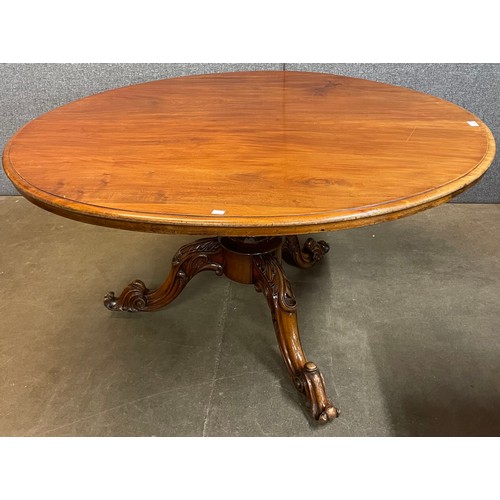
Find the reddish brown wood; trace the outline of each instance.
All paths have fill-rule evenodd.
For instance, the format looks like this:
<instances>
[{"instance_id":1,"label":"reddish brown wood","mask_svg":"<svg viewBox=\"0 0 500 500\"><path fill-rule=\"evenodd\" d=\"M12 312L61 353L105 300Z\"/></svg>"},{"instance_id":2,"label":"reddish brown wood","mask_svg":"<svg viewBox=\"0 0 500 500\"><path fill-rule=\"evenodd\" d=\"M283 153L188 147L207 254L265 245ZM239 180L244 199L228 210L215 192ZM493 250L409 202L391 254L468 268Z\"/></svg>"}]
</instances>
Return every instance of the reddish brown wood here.
<instances>
[{"instance_id":1,"label":"reddish brown wood","mask_svg":"<svg viewBox=\"0 0 500 500\"><path fill-rule=\"evenodd\" d=\"M287 235L348 228L398 218L442 203L480 179L490 164L495 152L494 140L487 126L466 110L438 98L395 86L329 74L290 72L250 72L191 76L146 83L101 93L53 110L25 126L10 140L4 152L3 166L14 184L29 199L52 212L86 222L127 229L158 232L240 236Z\"/></svg>"},{"instance_id":2,"label":"reddish brown wood","mask_svg":"<svg viewBox=\"0 0 500 500\"><path fill-rule=\"evenodd\" d=\"M217 238L205 238L181 247L172 260L172 268L165 282L158 288L150 291L141 280L135 280L125 288L118 298L113 292L108 292L104 299L104 304L108 309L132 312L146 311L151 312L163 308L175 299L195 275L203 271L213 271L219 276L223 274L222 261L222 248Z\"/></svg>"},{"instance_id":3,"label":"reddish brown wood","mask_svg":"<svg viewBox=\"0 0 500 500\"><path fill-rule=\"evenodd\" d=\"M272 252L277 255L281 255L281 249L283 242L283 238L279 237L239 238L232 238L224 237L220 239L223 249L223 270L225 275L232 280L244 284L252 284L254 279L253 272L253 258L255 255Z\"/></svg>"},{"instance_id":4,"label":"reddish brown wood","mask_svg":"<svg viewBox=\"0 0 500 500\"><path fill-rule=\"evenodd\" d=\"M280 262L284 238L278 237L266 238L205 238L183 246L173 259L171 270L166 280L158 289L150 291L141 280L136 280L126 287L117 299L112 291L106 295L104 301L106 307L112 311L145 312L156 311L168 305L179 295L192 277L202 271L210 270L219 275L223 274L234 281L245 284L254 284L257 291L266 295L281 354L296 389L305 396L313 418L320 423L324 423L338 416L339 412L332 404L327 396L323 377L315 364L307 360L301 344L297 321L297 303L289 281L286 277ZM309 247L315 248L316 243L311 239Z\"/></svg>"},{"instance_id":5,"label":"reddish brown wood","mask_svg":"<svg viewBox=\"0 0 500 500\"><path fill-rule=\"evenodd\" d=\"M314 363L307 361L301 344L297 321L297 303L290 284L284 273L279 261L273 253L259 255L254 257L254 283L257 291L261 292L266 296L271 312L274 326L280 350L286 366L297 390L306 396L313 418L320 423L324 423L337 417L339 413L327 397L323 378L319 370Z\"/></svg>"},{"instance_id":6,"label":"reddish brown wood","mask_svg":"<svg viewBox=\"0 0 500 500\"><path fill-rule=\"evenodd\" d=\"M208 269L242 283L251 283L267 297L283 359L297 388L307 397L314 418L323 423L339 414L326 395L323 378L316 365L306 360L298 334L295 297L281 266L281 256L292 265L309 268L329 250L326 244L308 239L303 249L294 235L374 224L406 216L443 203L480 180L495 155L495 143L489 128L470 112L443 100L405 88L335 75L291 72L254 72L194 76L146 83L101 93L60 107L25 125L6 145L2 163L9 178L26 198L51 212L81 221L110 227L151 232L221 235L225 238L208 238L183 247L174 259L169 277L157 290L148 290L142 281L133 281L117 298L111 292L104 300L110 310L155 311L174 300L194 275Z\"/></svg>"},{"instance_id":7,"label":"reddish brown wood","mask_svg":"<svg viewBox=\"0 0 500 500\"><path fill-rule=\"evenodd\" d=\"M301 248L299 240L297 236L286 236L282 249L283 260L289 264L305 269L309 268L319 261L330 249L328 244L324 240L316 241L312 238L307 239L302 248Z\"/></svg>"}]
</instances>

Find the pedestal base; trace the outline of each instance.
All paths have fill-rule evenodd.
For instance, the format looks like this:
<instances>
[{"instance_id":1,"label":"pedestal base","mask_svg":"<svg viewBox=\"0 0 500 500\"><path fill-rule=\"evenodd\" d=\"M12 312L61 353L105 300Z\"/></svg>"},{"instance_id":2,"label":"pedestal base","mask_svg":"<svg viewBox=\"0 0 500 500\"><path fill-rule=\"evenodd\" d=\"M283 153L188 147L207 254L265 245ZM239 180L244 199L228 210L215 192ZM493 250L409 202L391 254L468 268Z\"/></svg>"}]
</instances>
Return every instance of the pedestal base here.
<instances>
[{"instance_id":1,"label":"pedestal base","mask_svg":"<svg viewBox=\"0 0 500 500\"><path fill-rule=\"evenodd\" d=\"M204 238L181 247L172 260L172 268L165 282L155 290L149 290L142 281L137 280L128 285L117 298L112 291L104 297L104 304L109 310L133 312L158 310L166 306L176 298L192 278L201 271L213 271L218 275L224 275L234 281L245 284L253 284L257 291L265 295L270 309L278 342L282 356L296 389L305 396L313 418L321 424L339 416L339 412L332 404L326 394L323 377L315 364L307 360L301 345L297 321L297 304L293 291L281 265L281 259L290 264L303 268L310 267L320 260L329 249L328 245L323 241L317 242L310 237L301 249L297 236L286 237L236 238Z\"/></svg>"}]
</instances>

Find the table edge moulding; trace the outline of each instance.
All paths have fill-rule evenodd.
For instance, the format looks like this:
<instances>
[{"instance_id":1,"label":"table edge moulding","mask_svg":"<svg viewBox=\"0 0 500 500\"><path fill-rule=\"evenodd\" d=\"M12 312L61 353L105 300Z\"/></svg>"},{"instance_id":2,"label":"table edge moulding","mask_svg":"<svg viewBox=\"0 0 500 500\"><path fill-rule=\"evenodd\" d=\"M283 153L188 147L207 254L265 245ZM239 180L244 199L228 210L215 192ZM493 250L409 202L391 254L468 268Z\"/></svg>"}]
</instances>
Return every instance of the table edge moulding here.
<instances>
[{"instance_id":1,"label":"table edge moulding","mask_svg":"<svg viewBox=\"0 0 500 500\"><path fill-rule=\"evenodd\" d=\"M282 263L306 269L318 263L330 249L328 243L308 238L302 245L297 235L353 228L404 217L445 202L480 181L495 156L495 142L490 130L480 119L463 108L433 96L397 86L331 74L278 71L259 71L188 76L137 84L92 95L52 110L25 125L9 141L3 152L3 166L10 180L27 199L50 212L83 222L114 228L159 233L206 236L181 247L173 258L170 273L157 289L150 289L139 279L128 284L118 296L108 291L103 301L110 311L153 312L170 304L198 272L207 271L253 287L267 299L282 359L297 390L304 396L312 418L322 424L339 416L339 411L328 398L324 379L318 367L306 357L301 344L297 319L297 302Z\"/></svg>"}]
</instances>

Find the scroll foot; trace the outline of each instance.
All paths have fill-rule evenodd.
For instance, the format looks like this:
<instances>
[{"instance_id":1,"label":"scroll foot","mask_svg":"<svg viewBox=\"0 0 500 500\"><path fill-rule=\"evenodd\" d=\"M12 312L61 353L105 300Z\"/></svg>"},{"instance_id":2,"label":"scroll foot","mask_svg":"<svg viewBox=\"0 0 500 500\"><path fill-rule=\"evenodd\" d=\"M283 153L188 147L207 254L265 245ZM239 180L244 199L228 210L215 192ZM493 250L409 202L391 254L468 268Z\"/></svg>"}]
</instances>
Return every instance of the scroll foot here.
<instances>
[{"instance_id":1,"label":"scroll foot","mask_svg":"<svg viewBox=\"0 0 500 500\"><path fill-rule=\"evenodd\" d=\"M108 292L104 298L104 304L109 310L118 311L136 312L146 310L148 304L147 299L149 291L141 280L135 280L125 288L119 297L115 297L114 292Z\"/></svg>"},{"instance_id":2,"label":"scroll foot","mask_svg":"<svg viewBox=\"0 0 500 500\"><path fill-rule=\"evenodd\" d=\"M311 409L312 417L319 422L318 423L323 424L338 417L340 413L339 410L334 407L326 395L323 376L315 364L311 362L307 362L304 366L301 379L302 384L301 384L306 396Z\"/></svg>"},{"instance_id":3,"label":"scroll foot","mask_svg":"<svg viewBox=\"0 0 500 500\"><path fill-rule=\"evenodd\" d=\"M104 304L109 310L118 311L136 312L143 311L154 311L163 308L175 299L185 287L192 277L200 272L209 270L214 272L219 276L223 274L222 257L222 248L217 238L205 238L183 246L173 258L171 270L165 282L158 288L150 291L141 280L136 280L129 284L117 298L113 292L108 292L104 298Z\"/></svg>"},{"instance_id":4,"label":"scroll foot","mask_svg":"<svg viewBox=\"0 0 500 500\"><path fill-rule=\"evenodd\" d=\"M283 260L287 263L303 269L309 268L321 259L329 250L329 246L324 240L316 241L312 238L307 239L302 248L301 249L298 237L294 235L295 236L287 236L283 244L282 251Z\"/></svg>"}]
</instances>

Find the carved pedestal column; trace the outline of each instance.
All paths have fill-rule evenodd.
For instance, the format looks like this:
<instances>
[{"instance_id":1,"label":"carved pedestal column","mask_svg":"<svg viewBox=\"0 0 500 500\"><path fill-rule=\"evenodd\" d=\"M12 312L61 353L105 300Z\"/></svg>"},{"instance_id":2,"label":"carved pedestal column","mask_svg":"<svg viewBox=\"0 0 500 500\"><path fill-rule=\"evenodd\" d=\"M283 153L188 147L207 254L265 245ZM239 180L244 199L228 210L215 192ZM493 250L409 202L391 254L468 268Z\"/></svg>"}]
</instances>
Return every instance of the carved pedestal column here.
<instances>
[{"instance_id":1,"label":"carved pedestal column","mask_svg":"<svg viewBox=\"0 0 500 500\"><path fill-rule=\"evenodd\" d=\"M280 237L242 238L204 238L182 247L173 258L170 272L164 283L156 290L149 290L142 281L137 280L128 285L117 298L112 291L106 295L104 301L107 308L114 311L155 311L164 307L174 300L194 276L200 272L210 270L219 275L224 275L236 282L254 285L257 291L264 293L270 308L273 322L281 354L296 389L305 396L313 418L322 424L338 416L339 412L332 404L326 394L323 377L315 364L307 360L301 345L297 321L297 303L290 284L284 273L281 263L281 254L286 262L304 268L312 267L330 249L324 241L316 242L310 237L301 250L297 236L289 236L284 239Z\"/></svg>"}]
</instances>

